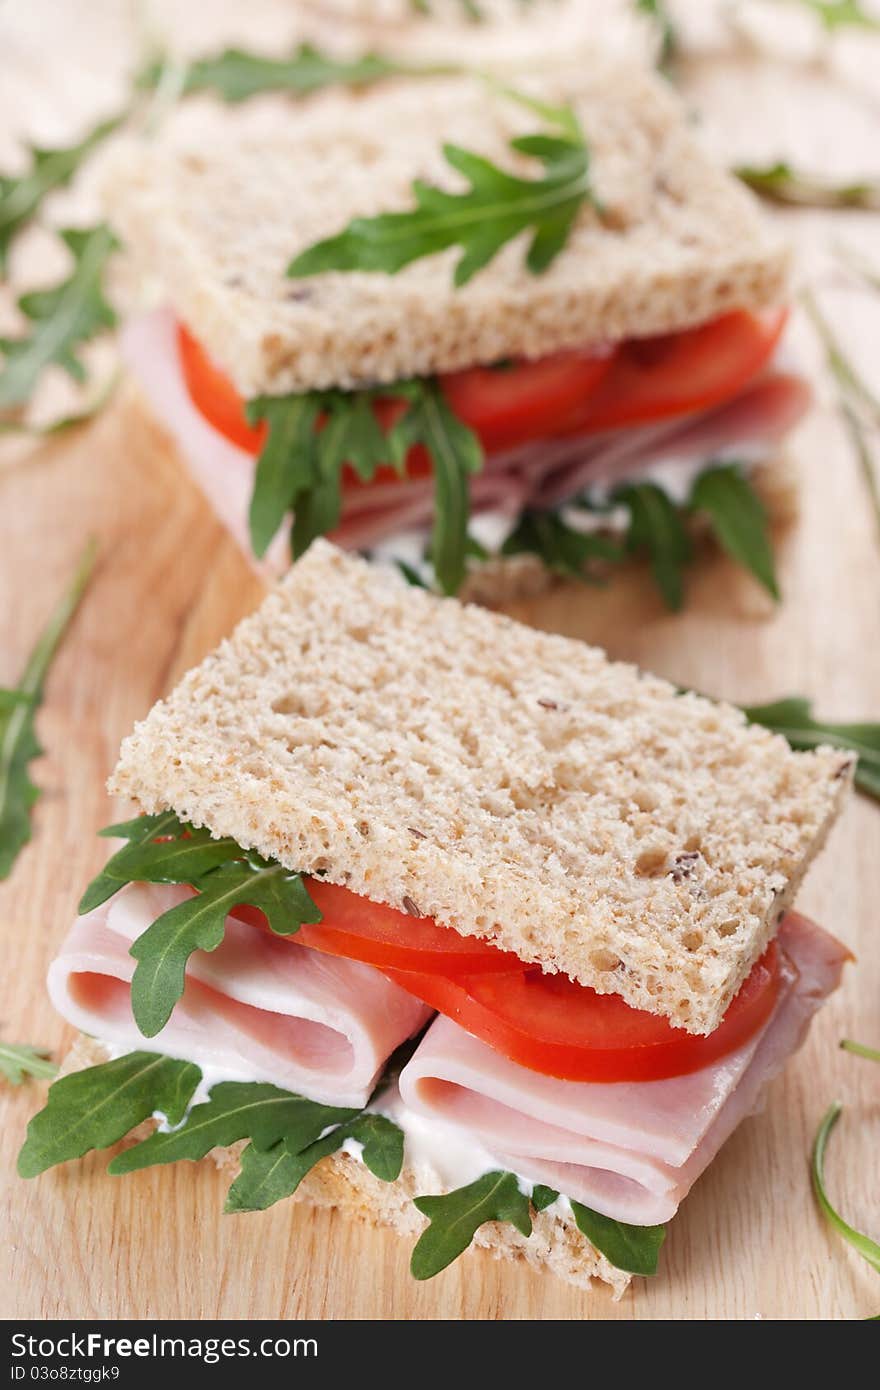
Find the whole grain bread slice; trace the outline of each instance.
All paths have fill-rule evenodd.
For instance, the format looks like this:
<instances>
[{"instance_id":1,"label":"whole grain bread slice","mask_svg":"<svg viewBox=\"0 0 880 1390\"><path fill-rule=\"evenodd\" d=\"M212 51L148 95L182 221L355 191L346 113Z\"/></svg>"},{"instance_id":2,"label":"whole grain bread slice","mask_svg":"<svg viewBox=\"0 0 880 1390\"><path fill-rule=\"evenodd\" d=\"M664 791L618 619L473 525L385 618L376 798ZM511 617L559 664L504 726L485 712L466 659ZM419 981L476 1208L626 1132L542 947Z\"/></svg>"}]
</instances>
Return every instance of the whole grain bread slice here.
<instances>
[{"instance_id":1,"label":"whole grain bread slice","mask_svg":"<svg viewBox=\"0 0 880 1390\"><path fill-rule=\"evenodd\" d=\"M509 149L511 137L541 128L543 120L476 76L395 83L289 114L284 133L272 138L225 137L218 147L187 152L161 143L121 150L107 188L109 214L123 239L195 335L247 397L335 386L352 388L517 356L537 357L556 350L684 329L737 307L758 308L780 300L786 287L787 251L747 190L712 163L693 136L682 106L664 81L646 69L579 53L575 62L553 62L517 81L518 88L545 101L574 106L589 141L592 181L603 211L584 206L566 247L544 274L534 276L524 267L525 236L518 237L462 289L452 285L456 248L410 265L396 274L328 273L302 281L287 278L286 266L301 249L343 228L352 217L411 207L414 177L451 189L463 186L442 155L443 142L457 144L533 177L535 163Z\"/></svg>"},{"instance_id":2,"label":"whole grain bread slice","mask_svg":"<svg viewBox=\"0 0 880 1390\"><path fill-rule=\"evenodd\" d=\"M848 791L853 760L829 748L795 754L783 738L748 724L737 709L690 694L576 641L535 631L503 616L435 597L322 541L315 543L263 605L141 722L123 744L109 790L134 799L146 813L172 807L181 817L306 872L479 937L670 1020L693 1033L710 1033L768 940Z\"/></svg>"},{"instance_id":3,"label":"whole grain bread slice","mask_svg":"<svg viewBox=\"0 0 880 1390\"><path fill-rule=\"evenodd\" d=\"M323 1159L303 1179L292 1198L294 1202L339 1210L348 1216L374 1226L387 1226L413 1243L428 1223L412 1202L419 1195L441 1195L451 1189L426 1161L406 1162L398 1179L389 1183L374 1176L363 1162L342 1151ZM630 1285L632 1276L614 1266L579 1230L572 1214L555 1209L532 1212L533 1233L527 1239L509 1223L490 1222L479 1228L472 1244L497 1258L525 1264L540 1273L549 1272L577 1287L589 1290L596 1281L610 1286L617 1301ZM111 1053L101 1041L79 1034L59 1068L61 1077L107 1061ZM243 1142L212 1150L209 1156L218 1169L232 1177L238 1174ZM148 1120L129 1135L122 1147L147 1137L155 1128L155 1120Z\"/></svg>"}]
</instances>

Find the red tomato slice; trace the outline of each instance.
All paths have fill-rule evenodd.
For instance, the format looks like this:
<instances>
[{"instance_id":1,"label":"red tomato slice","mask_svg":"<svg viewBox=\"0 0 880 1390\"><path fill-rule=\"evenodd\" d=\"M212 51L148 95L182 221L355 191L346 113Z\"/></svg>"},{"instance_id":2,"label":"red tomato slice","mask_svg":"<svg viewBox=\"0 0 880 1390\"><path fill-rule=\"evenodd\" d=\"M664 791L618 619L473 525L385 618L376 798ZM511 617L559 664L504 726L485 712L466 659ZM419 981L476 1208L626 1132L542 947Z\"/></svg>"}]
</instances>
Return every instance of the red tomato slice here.
<instances>
[{"instance_id":1,"label":"red tomato slice","mask_svg":"<svg viewBox=\"0 0 880 1390\"><path fill-rule=\"evenodd\" d=\"M494 452L555 433L561 419L586 400L597 388L610 369L614 358L611 352L599 355L593 350L559 352L533 362L516 362L503 366L471 368L441 377L443 392L456 415L476 432L487 452Z\"/></svg>"},{"instance_id":2,"label":"red tomato slice","mask_svg":"<svg viewBox=\"0 0 880 1390\"><path fill-rule=\"evenodd\" d=\"M779 951L774 941L758 961L728 1009L720 1026L709 1036L696 1036L672 1027L665 1018L629 1007L617 994L602 995L563 976L534 973L471 976L458 978L385 969L387 977L453 1020L507 1058L542 1074L573 1081L618 1082L658 1080L696 1071L741 1046L768 1019L778 995L780 982Z\"/></svg>"},{"instance_id":3,"label":"red tomato slice","mask_svg":"<svg viewBox=\"0 0 880 1390\"><path fill-rule=\"evenodd\" d=\"M441 972L455 975L488 972L523 973L523 963L516 956L475 938L465 937L452 929L437 925L430 918L420 918L362 897L345 888L317 879L308 878L306 882L310 894L323 916L320 923L303 926L286 940L329 954L363 961L378 967L420 972ZM244 905L235 909L234 915L252 924L269 928L259 909Z\"/></svg>"},{"instance_id":4,"label":"red tomato slice","mask_svg":"<svg viewBox=\"0 0 880 1390\"><path fill-rule=\"evenodd\" d=\"M597 391L582 407L574 409L557 433L576 434L657 421L678 415L698 411L732 398L766 364L777 345L785 325L788 311L783 309L760 315L738 310L690 330L652 338L629 340L617 351L611 369Z\"/></svg>"},{"instance_id":5,"label":"red tomato slice","mask_svg":"<svg viewBox=\"0 0 880 1390\"><path fill-rule=\"evenodd\" d=\"M692 330L649 339L627 341L606 357L589 350L559 353L535 362L514 363L509 367L474 368L440 377L444 392L455 413L475 431L489 454L553 434L576 434L653 421L710 407L735 395L768 361L784 328L788 311L781 310L761 316L738 310ZM243 401L233 384L180 323L178 337L182 371L193 404L215 429L241 448L257 455L266 437L266 424L248 425ZM411 478L428 477L432 466L427 450L417 445L407 456L406 475ZM376 401L375 413L387 429L405 405L393 395ZM373 482L393 482L400 476L391 466L378 469ZM352 469L345 469L345 487L367 487Z\"/></svg>"},{"instance_id":6,"label":"red tomato slice","mask_svg":"<svg viewBox=\"0 0 880 1390\"><path fill-rule=\"evenodd\" d=\"M244 402L231 380L212 361L197 341L182 324L178 324L177 337L182 373L190 397L197 409L216 430L239 447L255 455L260 452L267 433L267 426L264 421L252 427L247 421Z\"/></svg>"}]
</instances>

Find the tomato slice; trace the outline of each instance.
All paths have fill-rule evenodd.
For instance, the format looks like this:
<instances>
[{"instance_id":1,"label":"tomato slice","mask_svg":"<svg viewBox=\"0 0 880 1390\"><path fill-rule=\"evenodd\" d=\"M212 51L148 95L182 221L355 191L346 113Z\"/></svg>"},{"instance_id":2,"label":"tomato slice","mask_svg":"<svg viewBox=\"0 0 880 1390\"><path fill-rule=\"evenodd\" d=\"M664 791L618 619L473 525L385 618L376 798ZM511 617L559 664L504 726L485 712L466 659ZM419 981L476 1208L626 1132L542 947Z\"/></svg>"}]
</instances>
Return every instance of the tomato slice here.
<instances>
[{"instance_id":1,"label":"tomato slice","mask_svg":"<svg viewBox=\"0 0 880 1390\"><path fill-rule=\"evenodd\" d=\"M515 956L476 938L469 938L428 918L418 917L362 897L343 887L310 877L305 880L310 894L322 914L321 923L303 926L290 937L277 939L309 947L324 953L363 961L383 969L396 968L406 971L447 973L455 975L488 972L523 973L523 963ZM244 905L233 910L235 916L254 925L269 928L259 909Z\"/></svg>"},{"instance_id":2,"label":"tomato slice","mask_svg":"<svg viewBox=\"0 0 880 1390\"><path fill-rule=\"evenodd\" d=\"M784 329L786 309L760 315L738 310L691 330L648 339L630 340L604 356L592 349L554 354L538 361L469 369L440 377L442 389L454 412L477 433L486 452L491 453L556 434L578 434L659 420L704 409L733 397L768 361ZM194 405L210 424L239 447L256 456L266 437L266 424L248 425L242 396L182 324L178 324L178 341L183 377ZM418 445L407 455L406 476L421 479L432 472L430 455ZM406 405L392 394L375 402L376 417L387 430ZM401 476L390 466L377 469L373 482L389 483ZM368 486L348 467L343 474L345 488Z\"/></svg>"},{"instance_id":3,"label":"tomato slice","mask_svg":"<svg viewBox=\"0 0 880 1390\"><path fill-rule=\"evenodd\" d=\"M252 427L247 421L244 402L233 383L211 359L183 324L177 325L177 338L181 367L187 390L193 403L206 420L220 433L239 447L255 455L261 451L268 427L264 421Z\"/></svg>"},{"instance_id":4,"label":"tomato slice","mask_svg":"<svg viewBox=\"0 0 880 1390\"><path fill-rule=\"evenodd\" d=\"M608 374L596 392L562 422L557 432L575 434L657 421L707 408L732 398L768 362L783 332L788 311L781 309L763 314L735 311L693 329L652 338L629 340L618 349Z\"/></svg>"},{"instance_id":5,"label":"tomato slice","mask_svg":"<svg viewBox=\"0 0 880 1390\"><path fill-rule=\"evenodd\" d=\"M487 452L494 452L554 433L561 419L586 400L597 388L610 369L614 359L612 353L597 354L595 349L557 353L537 361L468 369L441 377L443 393L456 415L476 432Z\"/></svg>"},{"instance_id":6,"label":"tomato slice","mask_svg":"<svg viewBox=\"0 0 880 1390\"><path fill-rule=\"evenodd\" d=\"M387 977L457 1023L507 1058L541 1074L574 1081L611 1083L659 1080L696 1071L744 1044L770 1016L781 986L779 951L775 941L758 961L728 1009L719 1027L709 1036L692 1035L674 1027L663 1017L632 1008L617 994L602 995L563 976L532 973L472 976L456 978L385 969Z\"/></svg>"}]
</instances>

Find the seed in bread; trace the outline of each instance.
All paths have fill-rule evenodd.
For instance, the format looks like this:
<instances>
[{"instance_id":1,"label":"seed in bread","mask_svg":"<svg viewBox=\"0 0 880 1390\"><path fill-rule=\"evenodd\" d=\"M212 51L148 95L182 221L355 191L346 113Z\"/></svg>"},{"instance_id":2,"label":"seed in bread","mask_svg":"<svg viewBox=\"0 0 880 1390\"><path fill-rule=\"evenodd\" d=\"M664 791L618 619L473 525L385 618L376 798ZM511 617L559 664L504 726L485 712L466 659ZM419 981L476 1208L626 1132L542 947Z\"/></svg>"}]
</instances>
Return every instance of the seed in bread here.
<instances>
[{"instance_id":1,"label":"seed in bread","mask_svg":"<svg viewBox=\"0 0 880 1390\"><path fill-rule=\"evenodd\" d=\"M783 738L747 723L740 710L690 694L576 641L535 631L499 615L435 597L322 541L315 544L253 616L182 682L125 741L109 788L152 813L166 808L295 869L323 876L369 898L401 906L407 897L429 917L657 1014L693 1033L710 1033L768 941L847 793L853 771L838 751L793 752Z\"/></svg>"}]
</instances>

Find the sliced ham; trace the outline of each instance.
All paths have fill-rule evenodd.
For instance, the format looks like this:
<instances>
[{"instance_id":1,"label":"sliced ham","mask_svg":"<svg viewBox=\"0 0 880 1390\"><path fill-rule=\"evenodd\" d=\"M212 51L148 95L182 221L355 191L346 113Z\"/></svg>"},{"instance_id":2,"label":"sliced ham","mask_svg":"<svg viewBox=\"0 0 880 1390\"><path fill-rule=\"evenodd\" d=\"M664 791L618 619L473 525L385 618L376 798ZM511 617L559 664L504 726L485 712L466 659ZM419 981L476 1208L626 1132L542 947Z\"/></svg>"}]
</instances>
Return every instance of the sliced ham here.
<instances>
[{"instance_id":1,"label":"sliced ham","mask_svg":"<svg viewBox=\"0 0 880 1390\"><path fill-rule=\"evenodd\" d=\"M184 886L129 885L107 903L77 920L49 971L47 987L56 1009L79 1029L125 1049L146 1049L193 1061L226 1079L263 1080L323 1102L345 1106L363 1106L390 1053L427 1021L431 1011L369 965L317 953L228 917L223 943L213 952L195 952L188 965L185 991L163 1031L148 1041L138 1031L131 1011L129 985L136 965L128 947L156 918L190 894Z\"/></svg>"},{"instance_id":2,"label":"sliced ham","mask_svg":"<svg viewBox=\"0 0 880 1390\"><path fill-rule=\"evenodd\" d=\"M549 438L489 457L482 472L470 481L472 512L494 512L513 521L525 508L553 508L593 487L607 490L626 478L639 478L656 471L682 494L695 469L714 458L739 458L751 464L768 455L805 411L811 397L807 384L796 374L772 367L733 400L711 410L655 424L569 439ZM288 540L282 529L262 561L254 560L249 542L248 513L254 470L253 457L224 438L201 415L189 398L180 367L174 316L167 308L129 320L121 336L122 353L161 421L174 436L190 472L219 517L257 569L268 576L280 574L288 562ZM433 480L415 479L354 489L346 496L342 521L332 540L351 549L371 549L405 531L430 528L433 515Z\"/></svg>"},{"instance_id":3,"label":"sliced ham","mask_svg":"<svg viewBox=\"0 0 880 1390\"><path fill-rule=\"evenodd\" d=\"M848 953L835 939L801 916L789 913L778 934L785 960L781 990L774 1012L762 1031L736 1052L696 1073L663 1081L603 1084L571 1082L547 1078L509 1061L444 1017L434 1021L400 1078L400 1097L409 1110L467 1132L505 1167L623 1222L645 1225L666 1222L736 1126L758 1107L765 1087L802 1042L812 1015L838 984Z\"/></svg>"}]
</instances>

